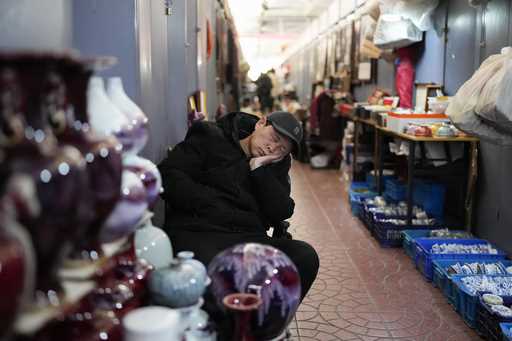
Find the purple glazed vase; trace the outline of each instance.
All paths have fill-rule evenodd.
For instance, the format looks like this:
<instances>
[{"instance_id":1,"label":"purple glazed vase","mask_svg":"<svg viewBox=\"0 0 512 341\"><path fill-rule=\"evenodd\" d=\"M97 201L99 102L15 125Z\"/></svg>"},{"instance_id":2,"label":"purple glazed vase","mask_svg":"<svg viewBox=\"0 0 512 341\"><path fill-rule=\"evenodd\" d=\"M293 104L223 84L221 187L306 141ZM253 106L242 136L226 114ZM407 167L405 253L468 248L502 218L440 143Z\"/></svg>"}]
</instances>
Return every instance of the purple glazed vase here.
<instances>
[{"instance_id":1,"label":"purple glazed vase","mask_svg":"<svg viewBox=\"0 0 512 341\"><path fill-rule=\"evenodd\" d=\"M135 155L128 155L123 158L124 169L134 172L141 180L146 190L146 198L149 210L153 210L155 204L159 195L162 191L162 180L161 175L156 165L149 160Z\"/></svg>"},{"instance_id":2,"label":"purple glazed vase","mask_svg":"<svg viewBox=\"0 0 512 341\"><path fill-rule=\"evenodd\" d=\"M92 132L87 115L87 87L94 65L94 61L84 61L68 56L63 56L60 61L59 68L59 74L55 76L56 88L54 99L56 109L49 113L49 120L60 145L73 145L83 154L87 163L87 172L89 176L89 188L83 190L90 190L91 213L90 211L91 220L83 237L78 239L70 258L92 260L102 253L99 241L100 229L120 198L122 166L121 156L122 146L114 137L100 137Z\"/></svg>"},{"instance_id":3,"label":"purple glazed vase","mask_svg":"<svg viewBox=\"0 0 512 341\"><path fill-rule=\"evenodd\" d=\"M290 259L281 251L271 246L253 243L239 244L220 253L213 259L208 268L208 274L212 281L211 289L219 307L224 308L223 299L228 295L236 293L255 293L260 297L262 302L258 309L252 314L251 321L252 332L256 340L267 340L275 338L281 335L293 317L300 302L301 289L298 271Z\"/></svg>"},{"instance_id":4,"label":"purple glazed vase","mask_svg":"<svg viewBox=\"0 0 512 341\"><path fill-rule=\"evenodd\" d=\"M235 330L232 341L255 341L258 340L254 337L252 329L250 325L251 317L252 313L256 311L262 302L260 297L255 294L239 293L235 293L226 296L223 300L223 303L227 310L231 311L235 316Z\"/></svg>"},{"instance_id":5,"label":"purple glazed vase","mask_svg":"<svg viewBox=\"0 0 512 341\"><path fill-rule=\"evenodd\" d=\"M82 236L90 220L89 213L91 209L87 191L82 190L89 186L85 160L82 154L75 147L68 145L59 147L48 123L48 115L53 109L53 94L52 90L53 70L56 65L53 55L37 54L0 54L0 126L1 130L0 145L3 157L0 161L0 168L3 182L15 174L23 174L32 178L36 189L33 200L39 203L41 208L39 214L34 216L18 210L18 219L20 224L25 226L31 237L37 257L36 297L41 299L41 303L57 304L55 298L61 287L56 277L57 268L77 238Z\"/></svg>"}]
</instances>

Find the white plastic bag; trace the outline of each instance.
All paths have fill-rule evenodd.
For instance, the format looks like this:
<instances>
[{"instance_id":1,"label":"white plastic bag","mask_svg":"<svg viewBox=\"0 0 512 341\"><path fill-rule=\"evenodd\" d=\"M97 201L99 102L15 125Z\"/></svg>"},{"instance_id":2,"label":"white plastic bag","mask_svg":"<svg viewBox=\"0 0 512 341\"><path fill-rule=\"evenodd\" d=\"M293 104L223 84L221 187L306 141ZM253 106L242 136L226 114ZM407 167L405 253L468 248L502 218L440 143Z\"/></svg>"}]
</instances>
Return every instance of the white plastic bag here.
<instances>
[{"instance_id":1,"label":"white plastic bag","mask_svg":"<svg viewBox=\"0 0 512 341\"><path fill-rule=\"evenodd\" d=\"M470 79L463 84L452 99L446 113L458 128L470 134L502 144L512 145L512 136L501 132L509 127L512 133L512 106L508 98L512 80L511 60L512 56L512 49L504 48L501 54L493 55L486 59ZM496 106L500 98L500 107Z\"/></svg>"},{"instance_id":2,"label":"white plastic bag","mask_svg":"<svg viewBox=\"0 0 512 341\"><path fill-rule=\"evenodd\" d=\"M379 0L379 5L381 14L377 26L374 39L375 45L382 48L400 48L422 40L422 31L427 31L433 27L431 16L438 4L438 0Z\"/></svg>"},{"instance_id":3,"label":"white plastic bag","mask_svg":"<svg viewBox=\"0 0 512 341\"><path fill-rule=\"evenodd\" d=\"M423 34L409 19L404 19L398 16L386 14L379 18L374 36L374 44L379 47L385 49L394 48L398 48L410 45L414 43L422 40Z\"/></svg>"},{"instance_id":4,"label":"white plastic bag","mask_svg":"<svg viewBox=\"0 0 512 341\"><path fill-rule=\"evenodd\" d=\"M438 5L439 1L437 0L383 0L386 1L391 1L395 3L394 8L394 12L401 14L402 17L411 20L414 25L421 31L427 31L433 28L432 15L434 11Z\"/></svg>"},{"instance_id":5,"label":"white plastic bag","mask_svg":"<svg viewBox=\"0 0 512 341\"><path fill-rule=\"evenodd\" d=\"M496 124L501 126L508 132L512 132L512 58L508 58L504 65L505 72L499 86L497 94L496 107L496 120L495 118Z\"/></svg>"}]
</instances>

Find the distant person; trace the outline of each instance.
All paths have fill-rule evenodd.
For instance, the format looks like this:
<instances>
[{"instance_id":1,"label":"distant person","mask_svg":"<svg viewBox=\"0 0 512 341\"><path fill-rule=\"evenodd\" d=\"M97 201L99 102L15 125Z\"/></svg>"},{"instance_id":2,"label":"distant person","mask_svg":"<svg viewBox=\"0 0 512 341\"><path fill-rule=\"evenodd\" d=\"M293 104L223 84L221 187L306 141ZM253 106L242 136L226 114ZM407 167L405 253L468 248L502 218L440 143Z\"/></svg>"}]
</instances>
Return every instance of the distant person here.
<instances>
[{"instance_id":1,"label":"distant person","mask_svg":"<svg viewBox=\"0 0 512 341\"><path fill-rule=\"evenodd\" d=\"M257 86L257 94L260 100L261 105L261 109L264 115L271 112L273 107L273 99L271 94L272 88L272 81L268 74L262 73L259 77L256 82Z\"/></svg>"},{"instance_id":2,"label":"distant person","mask_svg":"<svg viewBox=\"0 0 512 341\"><path fill-rule=\"evenodd\" d=\"M302 118L297 116L297 112L302 108L300 104L297 100L293 93L287 93L285 92L282 97L281 106L282 110L289 112L294 115L296 119L300 121Z\"/></svg>"},{"instance_id":3,"label":"distant person","mask_svg":"<svg viewBox=\"0 0 512 341\"><path fill-rule=\"evenodd\" d=\"M272 96L274 105L275 104L277 100L278 102L280 100L282 88L281 86L281 82L279 78L274 69L272 69L267 73L271 80L272 84L271 96Z\"/></svg>"}]
</instances>

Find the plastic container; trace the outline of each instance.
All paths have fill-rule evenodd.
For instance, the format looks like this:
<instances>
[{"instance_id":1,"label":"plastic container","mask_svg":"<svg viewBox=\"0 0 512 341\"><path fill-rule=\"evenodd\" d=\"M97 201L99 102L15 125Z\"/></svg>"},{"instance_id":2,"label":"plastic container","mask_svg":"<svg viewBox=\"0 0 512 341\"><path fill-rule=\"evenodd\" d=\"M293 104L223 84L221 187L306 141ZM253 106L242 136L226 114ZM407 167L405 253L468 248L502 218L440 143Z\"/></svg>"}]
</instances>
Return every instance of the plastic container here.
<instances>
[{"instance_id":1,"label":"plastic container","mask_svg":"<svg viewBox=\"0 0 512 341\"><path fill-rule=\"evenodd\" d=\"M432 216L436 218L443 218L445 198L446 188L443 184L425 181L417 181L414 185L413 199L415 203L423 208L427 212L429 216Z\"/></svg>"},{"instance_id":2,"label":"plastic container","mask_svg":"<svg viewBox=\"0 0 512 341\"><path fill-rule=\"evenodd\" d=\"M416 240L417 245L415 262L417 267L424 276L427 281L431 281L433 277L433 272L432 261L435 260L451 259L466 260L471 260L475 261L480 260L502 260L506 258L506 254L502 251L498 249L497 254L455 254L451 253L445 254L435 254L431 252L431 249L434 244L451 243L457 242L457 244L468 245L491 244L487 241L482 239L456 239L458 240L442 238L421 238Z\"/></svg>"},{"instance_id":3,"label":"plastic container","mask_svg":"<svg viewBox=\"0 0 512 341\"><path fill-rule=\"evenodd\" d=\"M403 230L403 242L402 247L403 245L404 250L409 257L414 260L416 257L416 246L415 239L422 238L432 238L439 239L439 237L430 237L431 230L437 228L429 228L431 229L417 230ZM451 230L451 232L464 232L466 231L460 230ZM459 239L467 239L465 238L456 238Z\"/></svg>"},{"instance_id":4,"label":"plastic container","mask_svg":"<svg viewBox=\"0 0 512 341\"><path fill-rule=\"evenodd\" d=\"M479 302L479 297L478 293L474 294L469 293L464 284L461 280L466 276L459 276L452 278L453 282L455 297L455 308L463 318L466 323L472 328L475 328L476 324L476 314L477 306ZM491 277L506 277L504 276L493 276L485 275Z\"/></svg>"},{"instance_id":5,"label":"plastic container","mask_svg":"<svg viewBox=\"0 0 512 341\"><path fill-rule=\"evenodd\" d=\"M391 199L395 201L404 201L406 198L407 190L406 185L397 179L388 179L383 183L385 183L385 187L386 189L384 194L386 197Z\"/></svg>"},{"instance_id":6,"label":"plastic container","mask_svg":"<svg viewBox=\"0 0 512 341\"><path fill-rule=\"evenodd\" d=\"M363 200L374 197L378 194L369 189L366 183L353 182L349 191L349 199L352 213L354 216L361 217L363 213Z\"/></svg>"},{"instance_id":7,"label":"plastic container","mask_svg":"<svg viewBox=\"0 0 512 341\"><path fill-rule=\"evenodd\" d=\"M451 265L458 263L464 264L469 263L473 263L477 262L482 264L486 264L495 263L499 262L503 264L505 268L512 265L512 261L506 260L494 261L496 260L483 260L479 259L473 260L467 259L463 261L459 260L437 260L433 261L433 281L436 286L439 287L450 304L456 308L455 295L455 289L453 283L453 278L472 276L465 274L447 274L446 268Z\"/></svg>"},{"instance_id":8,"label":"plastic container","mask_svg":"<svg viewBox=\"0 0 512 341\"><path fill-rule=\"evenodd\" d=\"M483 293L479 295L476 312L476 322L475 326L479 334L483 336L485 340L501 341L503 337L501 330L500 323L512 322L512 317L503 317L495 313L490 309L489 305L485 304L482 298ZM502 296L505 306L510 307L512 304L512 296Z\"/></svg>"},{"instance_id":9,"label":"plastic container","mask_svg":"<svg viewBox=\"0 0 512 341\"><path fill-rule=\"evenodd\" d=\"M427 229L407 229L402 231L403 240L402 245L406 254L413 260L416 258L416 246L415 239L421 238L425 238L429 237L432 229L435 229L435 227Z\"/></svg>"},{"instance_id":10,"label":"plastic container","mask_svg":"<svg viewBox=\"0 0 512 341\"><path fill-rule=\"evenodd\" d=\"M369 188L377 190L377 180L376 178L375 171L371 171L367 173L366 178L366 182L369 187ZM388 169L384 169L383 171L383 175L381 179L381 181L383 185L383 189L385 189L386 181L390 180L391 179L395 179L395 176L393 175L393 171Z\"/></svg>"},{"instance_id":11,"label":"plastic container","mask_svg":"<svg viewBox=\"0 0 512 341\"><path fill-rule=\"evenodd\" d=\"M503 338L501 339L508 341L512 341L512 333L511 329L512 327L512 323L500 323L500 327Z\"/></svg>"},{"instance_id":12,"label":"plastic container","mask_svg":"<svg viewBox=\"0 0 512 341\"><path fill-rule=\"evenodd\" d=\"M397 225L387 222L383 222L378 219L374 219L374 234L376 238L380 243L384 247L398 247L402 246L403 234L405 230L414 232L419 231L428 231L428 232L432 229L437 229L440 227L436 225L429 226L421 225L416 225L412 226L408 225ZM424 232L420 233L424 235ZM402 219L405 217L401 217Z\"/></svg>"}]
</instances>

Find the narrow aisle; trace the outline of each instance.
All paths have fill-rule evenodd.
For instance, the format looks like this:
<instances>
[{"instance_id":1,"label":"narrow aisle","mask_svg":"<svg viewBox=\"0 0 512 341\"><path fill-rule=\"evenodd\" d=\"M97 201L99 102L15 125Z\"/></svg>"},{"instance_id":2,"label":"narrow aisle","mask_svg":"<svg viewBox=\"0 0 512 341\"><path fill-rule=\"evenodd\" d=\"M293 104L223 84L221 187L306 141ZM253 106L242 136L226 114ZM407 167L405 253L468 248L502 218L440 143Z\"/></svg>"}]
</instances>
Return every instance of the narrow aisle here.
<instances>
[{"instance_id":1,"label":"narrow aisle","mask_svg":"<svg viewBox=\"0 0 512 341\"><path fill-rule=\"evenodd\" d=\"M291 170L292 183L292 195L296 202L295 213L291 220L291 231L294 237L311 243L316 249L320 257L320 270L316 281L296 314L297 323L291 328L296 340L399 340L454 341L480 340L476 333L467 326L446 301L439 290L425 281L401 248L395 249L381 248L361 223L351 215L346 193L338 171L331 170L313 170L308 166L295 161Z\"/></svg>"}]
</instances>

